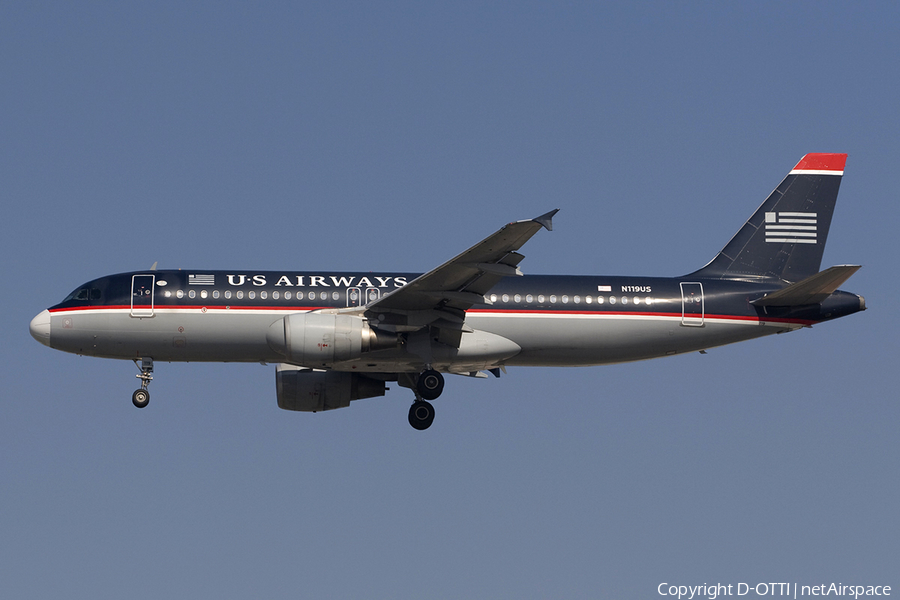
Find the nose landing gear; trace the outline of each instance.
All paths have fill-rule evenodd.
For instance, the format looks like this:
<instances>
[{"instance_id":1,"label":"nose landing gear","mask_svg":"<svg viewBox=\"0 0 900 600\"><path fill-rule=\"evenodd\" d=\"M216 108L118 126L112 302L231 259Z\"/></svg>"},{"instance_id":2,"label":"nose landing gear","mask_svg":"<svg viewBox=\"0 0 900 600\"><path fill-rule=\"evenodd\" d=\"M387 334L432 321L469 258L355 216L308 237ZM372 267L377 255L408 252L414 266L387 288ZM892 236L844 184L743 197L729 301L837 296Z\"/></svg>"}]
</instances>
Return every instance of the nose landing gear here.
<instances>
[{"instance_id":1,"label":"nose landing gear","mask_svg":"<svg viewBox=\"0 0 900 600\"><path fill-rule=\"evenodd\" d=\"M148 389L149 382L153 379L152 375L153 369L153 362L152 358L141 358L143 359L133 359L133 361L141 373L135 376L141 380L141 388L135 391L132 396L132 401L135 407L139 408L143 408L147 406L150 399L150 395ZM138 364L138 360L140 360L140 365Z\"/></svg>"}]
</instances>

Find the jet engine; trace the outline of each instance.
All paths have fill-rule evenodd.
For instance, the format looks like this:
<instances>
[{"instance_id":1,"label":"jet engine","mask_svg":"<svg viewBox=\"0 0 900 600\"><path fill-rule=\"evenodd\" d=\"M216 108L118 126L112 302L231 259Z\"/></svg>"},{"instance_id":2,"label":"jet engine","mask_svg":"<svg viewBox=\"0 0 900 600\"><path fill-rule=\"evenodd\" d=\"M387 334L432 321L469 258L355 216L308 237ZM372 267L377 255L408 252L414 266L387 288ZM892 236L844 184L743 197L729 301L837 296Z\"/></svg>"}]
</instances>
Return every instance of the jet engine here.
<instances>
[{"instance_id":1,"label":"jet engine","mask_svg":"<svg viewBox=\"0 0 900 600\"><path fill-rule=\"evenodd\" d=\"M278 406L284 410L315 412L346 407L354 400L385 395L386 387L384 382L355 373L328 371L318 371L286 364L278 364L276 368L276 382Z\"/></svg>"},{"instance_id":2,"label":"jet engine","mask_svg":"<svg viewBox=\"0 0 900 600\"><path fill-rule=\"evenodd\" d=\"M371 351L396 347L398 343L397 335L373 330L364 319L355 316L323 313L296 313L284 317L271 325L267 333L267 343L272 349L286 357L290 363L315 368L332 366L335 362L357 359L363 353Z\"/></svg>"}]
</instances>

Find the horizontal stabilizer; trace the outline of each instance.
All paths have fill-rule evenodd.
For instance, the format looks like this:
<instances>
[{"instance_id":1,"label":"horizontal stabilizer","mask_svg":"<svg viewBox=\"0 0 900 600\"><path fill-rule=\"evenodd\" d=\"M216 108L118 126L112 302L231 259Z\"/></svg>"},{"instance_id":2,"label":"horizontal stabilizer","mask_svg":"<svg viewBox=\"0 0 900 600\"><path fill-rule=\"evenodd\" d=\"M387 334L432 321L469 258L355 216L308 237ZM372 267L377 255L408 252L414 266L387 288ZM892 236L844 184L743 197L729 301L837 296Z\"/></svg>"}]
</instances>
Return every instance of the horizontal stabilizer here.
<instances>
[{"instance_id":1,"label":"horizontal stabilizer","mask_svg":"<svg viewBox=\"0 0 900 600\"><path fill-rule=\"evenodd\" d=\"M832 267L775 292L769 294L750 303L756 306L797 306L821 303L854 274L861 267L857 265L841 265Z\"/></svg>"}]
</instances>

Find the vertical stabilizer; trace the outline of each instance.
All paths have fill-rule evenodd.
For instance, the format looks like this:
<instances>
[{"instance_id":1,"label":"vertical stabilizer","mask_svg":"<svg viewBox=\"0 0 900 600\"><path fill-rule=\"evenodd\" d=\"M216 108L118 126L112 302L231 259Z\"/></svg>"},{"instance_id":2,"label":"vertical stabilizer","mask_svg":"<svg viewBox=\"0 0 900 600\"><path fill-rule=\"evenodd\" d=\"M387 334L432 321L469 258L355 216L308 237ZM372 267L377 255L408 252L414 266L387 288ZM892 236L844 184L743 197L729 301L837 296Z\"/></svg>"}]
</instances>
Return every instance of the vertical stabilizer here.
<instances>
[{"instance_id":1,"label":"vertical stabilizer","mask_svg":"<svg viewBox=\"0 0 900 600\"><path fill-rule=\"evenodd\" d=\"M818 273L845 165L847 154L810 153L803 157L718 255L706 266L692 274L697 277L748 280L773 280L787 282L796 282Z\"/></svg>"}]
</instances>

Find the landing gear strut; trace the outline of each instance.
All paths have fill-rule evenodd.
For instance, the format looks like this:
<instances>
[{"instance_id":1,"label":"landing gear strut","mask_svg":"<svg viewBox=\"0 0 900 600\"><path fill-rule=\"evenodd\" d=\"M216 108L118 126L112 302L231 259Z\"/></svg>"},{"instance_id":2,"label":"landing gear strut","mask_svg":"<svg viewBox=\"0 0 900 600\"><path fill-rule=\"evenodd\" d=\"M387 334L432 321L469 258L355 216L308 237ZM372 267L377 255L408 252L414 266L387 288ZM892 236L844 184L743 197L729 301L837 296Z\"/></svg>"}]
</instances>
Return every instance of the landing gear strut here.
<instances>
[{"instance_id":1,"label":"landing gear strut","mask_svg":"<svg viewBox=\"0 0 900 600\"><path fill-rule=\"evenodd\" d=\"M141 373L135 376L141 380L141 388L135 391L132 396L132 401L135 407L139 408L143 408L147 406L150 399L150 395L148 389L149 382L153 379L152 375L153 369L153 362L152 358L142 358L138 365L138 359L132 360Z\"/></svg>"}]
</instances>

